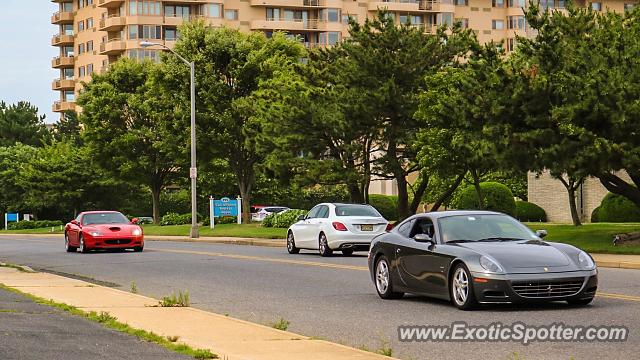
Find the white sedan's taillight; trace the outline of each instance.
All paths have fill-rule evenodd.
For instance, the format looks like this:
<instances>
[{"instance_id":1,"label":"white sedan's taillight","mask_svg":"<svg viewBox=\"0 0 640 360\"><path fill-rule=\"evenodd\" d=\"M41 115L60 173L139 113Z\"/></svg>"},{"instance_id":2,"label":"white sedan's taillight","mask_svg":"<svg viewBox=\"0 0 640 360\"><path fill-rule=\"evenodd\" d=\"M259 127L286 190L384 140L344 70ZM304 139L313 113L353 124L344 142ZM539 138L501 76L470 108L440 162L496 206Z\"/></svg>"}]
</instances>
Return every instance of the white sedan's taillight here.
<instances>
[{"instance_id":1,"label":"white sedan's taillight","mask_svg":"<svg viewBox=\"0 0 640 360\"><path fill-rule=\"evenodd\" d=\"M340 222L333 222L332 224L335 230L340 231L348 231L347 227L342 223Z\"/></svg>"}]
</instances>

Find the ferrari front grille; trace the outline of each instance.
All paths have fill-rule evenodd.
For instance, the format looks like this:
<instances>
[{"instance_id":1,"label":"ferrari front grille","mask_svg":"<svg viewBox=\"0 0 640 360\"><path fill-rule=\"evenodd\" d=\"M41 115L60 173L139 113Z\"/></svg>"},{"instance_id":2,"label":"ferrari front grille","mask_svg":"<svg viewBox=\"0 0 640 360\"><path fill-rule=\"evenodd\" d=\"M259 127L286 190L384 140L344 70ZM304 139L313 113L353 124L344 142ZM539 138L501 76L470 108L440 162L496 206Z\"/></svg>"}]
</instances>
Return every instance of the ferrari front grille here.
<instances>
[{"instance_id":1,"label":"ferrari front grille","mask_svg":"<svg viewBox=\"0 0 640 360\"><path fill-rule=\"evenodd\" d=\"M565 297L571 296L577 294L581 289L585 279L571 279L569 280L559 280L561 281L545 280L523 281L512 282L512 288L520 296L528 298L542 298Z\"/></svg>"}]
</instances>

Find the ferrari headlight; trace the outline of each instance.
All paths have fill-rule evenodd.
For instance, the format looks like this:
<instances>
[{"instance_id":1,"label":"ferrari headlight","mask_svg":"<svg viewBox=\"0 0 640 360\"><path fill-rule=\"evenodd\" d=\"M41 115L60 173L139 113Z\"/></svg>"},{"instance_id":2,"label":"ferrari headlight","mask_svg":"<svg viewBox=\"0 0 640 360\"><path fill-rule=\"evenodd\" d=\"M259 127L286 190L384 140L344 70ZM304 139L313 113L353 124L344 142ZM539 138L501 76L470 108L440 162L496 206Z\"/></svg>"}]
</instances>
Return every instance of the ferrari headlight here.
<instances>
[{"instance_id":1,"label":"ferrari headlight","mask_svg":"<svg viewBox=\"0 0 640 360\"><path fill-rule=\"evenodd\" d=\"M89 234L94 237L100 236L102 235L101 232L97 231L93 230L95 231L90 231Z\"/></svg>"},{"instance_id":2,"label":"ferrari headlight","mask_svg":"<svg viewBox=\"0 0 640 360\"><path fill-rule=\"evenodd\" d=\"M135 229L132 231L132 235L135 236L140 236L142 234L142 230L138 228L139 229Z\"/></svg>"},{"instance_id":3,"label":"ferrari headlight","mask_svg":"<svg viewBox=\"0 0 640 360\"><path fill-rule=\"evenodd\" d=\"M578 256L578 262L581 268L585 269L586 270L591 270L595 268L595 264L591 257L585 252L581 251Z\"/></svg>"},{"instance_id":4,"label":"ferrari headlight","mask_svg":"<svg viewBox=\"0 0 640 360\"><path fill-rule=\"evenodd\" d=\"M499 273L503 272L503 270L499 264L485 256L481 256L480 259L480 265L486 270L493 273Z\"/></svg>"}]
</instances>

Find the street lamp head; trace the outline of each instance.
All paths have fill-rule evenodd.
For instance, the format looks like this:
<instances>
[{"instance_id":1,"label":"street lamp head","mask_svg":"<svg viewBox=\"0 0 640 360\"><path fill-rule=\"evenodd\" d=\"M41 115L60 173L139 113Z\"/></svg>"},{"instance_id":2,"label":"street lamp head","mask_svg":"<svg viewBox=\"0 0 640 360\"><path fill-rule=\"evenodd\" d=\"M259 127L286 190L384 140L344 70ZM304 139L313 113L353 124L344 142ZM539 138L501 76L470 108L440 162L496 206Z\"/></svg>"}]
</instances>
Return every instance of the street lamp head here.
<instances>
[{"instance_id":1,"label":"street lamp head","mask_svg":"<svg viewBox=\"0 0 640 360\"><path fill-rule=\"evenodd\" d=\"M143 41L138 44L143 48L145 48L155 46L161 46L161 44L156 43L147 41Z\"/></svg>"}]
</instances>

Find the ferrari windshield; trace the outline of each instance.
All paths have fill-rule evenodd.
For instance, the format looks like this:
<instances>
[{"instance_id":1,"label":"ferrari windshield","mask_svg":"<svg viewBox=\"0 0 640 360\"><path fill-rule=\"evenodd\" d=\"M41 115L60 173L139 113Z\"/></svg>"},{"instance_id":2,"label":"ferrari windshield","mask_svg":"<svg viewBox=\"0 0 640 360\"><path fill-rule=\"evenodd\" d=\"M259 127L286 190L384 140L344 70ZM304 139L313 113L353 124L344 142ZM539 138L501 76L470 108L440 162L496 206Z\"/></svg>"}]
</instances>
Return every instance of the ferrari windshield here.
<instances>
[{"instance_id":1,"label":"ferrari windshield","mask_svg":"<svg viewBox=\"0 0 640 360\"><path fill-rule=\"evenodd\" d=\"M123 214L116 212L106 212L104 213L97 213L85 214L82 221L84 225L114 224L125 224L130 222Z\"/></svg>"},{"instance_id":2,"label":"ferrari windshield","mask_svg":"<svg viewBox=\"0 0 640 360\"><path fill-rule=\"evenodd\" d=\"M539 239L531 230L516 220L506 215L494 214L484 214L480 215L471 214L467 215L460 215L445 217L438 219L440 233L444 242L464 242L526 240L530 240Z\"/></svg>"}]
</instances>

